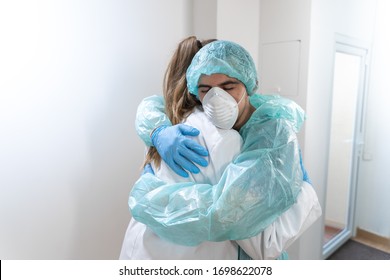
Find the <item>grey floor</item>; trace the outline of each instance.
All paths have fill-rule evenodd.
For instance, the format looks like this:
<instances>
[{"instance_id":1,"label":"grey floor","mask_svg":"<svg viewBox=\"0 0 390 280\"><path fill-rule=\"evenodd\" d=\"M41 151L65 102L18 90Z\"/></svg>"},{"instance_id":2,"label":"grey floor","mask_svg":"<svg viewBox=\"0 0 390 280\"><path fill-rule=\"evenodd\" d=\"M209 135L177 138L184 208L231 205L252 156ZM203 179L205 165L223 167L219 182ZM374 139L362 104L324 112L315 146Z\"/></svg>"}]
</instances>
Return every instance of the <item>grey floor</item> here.
<instances>
[{"instance_id":1,"label":"grey floor","mask_svg":"<svg viewBox=\"0 0 390 280\"><path fill-rule=\"evenodd\" d=\"M328 260L390 260L390 254L385 252L368 246L358 242L352 240L348 240L345 244L341 246L338 250L329 257Z\"/></svg>"}]
</instances>

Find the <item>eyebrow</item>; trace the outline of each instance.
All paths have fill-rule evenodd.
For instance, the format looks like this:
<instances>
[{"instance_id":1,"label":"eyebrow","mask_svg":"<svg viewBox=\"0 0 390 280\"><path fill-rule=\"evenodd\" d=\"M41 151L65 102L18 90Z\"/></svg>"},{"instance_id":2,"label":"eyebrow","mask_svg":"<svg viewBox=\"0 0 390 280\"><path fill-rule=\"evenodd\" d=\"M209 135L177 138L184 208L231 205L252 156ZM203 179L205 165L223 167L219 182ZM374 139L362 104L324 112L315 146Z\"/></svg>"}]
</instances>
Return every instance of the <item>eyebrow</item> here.
<instances>
[{"instance_id":1,"label":"eyebrow","mask_svg":"<svg viewBox=\"0 0 390 280\"><path fill-rule=\"evenodd\" d=\"M226 81L221 83L216 86L221 87L228 85L235 84L240 84L240 82L238 81L232 80L228 80ZM207 88L211 88L212 86L205 84L200 84L199 83L198 88L206 87Z\"/></svg>"}]
</instances>

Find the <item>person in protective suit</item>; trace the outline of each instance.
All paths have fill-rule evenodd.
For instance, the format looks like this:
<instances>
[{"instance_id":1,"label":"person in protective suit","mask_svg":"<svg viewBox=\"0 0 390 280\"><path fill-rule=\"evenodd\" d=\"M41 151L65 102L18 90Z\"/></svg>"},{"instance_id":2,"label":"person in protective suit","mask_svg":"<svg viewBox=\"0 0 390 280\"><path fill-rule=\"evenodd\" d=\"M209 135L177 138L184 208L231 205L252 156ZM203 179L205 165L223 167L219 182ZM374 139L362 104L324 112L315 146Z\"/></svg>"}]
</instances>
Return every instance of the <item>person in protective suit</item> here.
<instances>
[{"instance_id":1,"label":"person in protective suit","mask_svg":"<svg viewBox=\"0 0 390 280\"><path fill-rule=\"evenodd\" d=\"M150 146L145 165L152 172L145 172L133 187L128 201L133 218L129 225L123 244L120 259L233 259L249 257L255 259L275 259L322 214L315 192L310 184L302 164L296 135L304 119L303 110L293 102L279 97L267 97L255 94L258 82L253 61L247 51L237 44L227 41L213 41L202 44L193 36L180 43L165 74L164 99L156 96L144 100L137 113L137 132ZM187 174L181 166L183 162L191 167L185 169L194 172ZM195 141L188 139L185 135L195 136ZM208 167L206 161L202 156L208 156ZM175 159L175 153L181 158Z\"/></svg>"}]
</instances>

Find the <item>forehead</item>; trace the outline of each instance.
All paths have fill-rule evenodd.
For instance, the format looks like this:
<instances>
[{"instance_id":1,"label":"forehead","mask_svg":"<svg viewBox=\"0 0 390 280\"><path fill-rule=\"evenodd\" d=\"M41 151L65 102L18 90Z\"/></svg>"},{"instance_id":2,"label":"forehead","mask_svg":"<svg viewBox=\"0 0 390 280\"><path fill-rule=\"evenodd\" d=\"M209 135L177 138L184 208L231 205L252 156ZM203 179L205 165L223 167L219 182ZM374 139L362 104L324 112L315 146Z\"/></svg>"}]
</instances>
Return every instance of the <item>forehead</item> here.
<instances>
[{"instance_id":1,"label":"forehead","mask_svg":"<svg viewBox=\"0 0 390 280\"><path fill-rule=\"evenodd\" d=\"M201 75L198 82L198 86L200 85L215 86L226 83L227 82L237 82L241 83L240 81L234 78L228 76L224 74L221 74L217 73L219 74L205 75Z\"/></svg>"}]
</instances>

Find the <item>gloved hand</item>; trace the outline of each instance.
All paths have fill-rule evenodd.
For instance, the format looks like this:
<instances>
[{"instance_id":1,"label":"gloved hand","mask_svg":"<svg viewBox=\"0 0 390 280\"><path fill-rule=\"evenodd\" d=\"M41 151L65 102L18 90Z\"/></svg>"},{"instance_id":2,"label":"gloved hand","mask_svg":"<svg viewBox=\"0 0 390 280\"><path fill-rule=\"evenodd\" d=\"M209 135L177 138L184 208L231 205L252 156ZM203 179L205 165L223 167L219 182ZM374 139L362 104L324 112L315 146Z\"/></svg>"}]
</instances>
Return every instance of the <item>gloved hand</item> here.
<instances>
[{"instance_id":1,"label":"gloved hand","mask_svg":"<svg viewBox=\"0 0 390 280\"><path fill-rule=\"evenodd\" d=\"M199 135L199 130L190 126L183 124L178 124L173 126L159 126L152 134L151 139L153 144L162 158L174 172L183 177L187 177L189 176L186 170L192 173L199 173L199 168L194 163L198 164L205 167L209 163L202 157L208 156L208 152L205 148L186 136L195 136Z\"/></svg>"},{"instance_id":2,"label":"gloved hand","mask_svg":"<svg viewBox=\"0 0 390 280\"><path fill-rule=\"evenodd\" d=\"M154 175L155 174L153 169L150 163L148 163L148 165L147 163L143 169L142 174L142 175L148 173L150 173Z\"/></svg>"},{"instance_id":3,"label":"gloved hand","mask_svg":"<svg viewBox=\"0 0 390 280\"><path fill-rule=\"evenodd\" d=\"M312 183L304 166L303 163L301 151L299 148L300 164L302 170L303 176L303 181L305 181L310 184L312 184Z\"/></svg>"}]
</instances>

